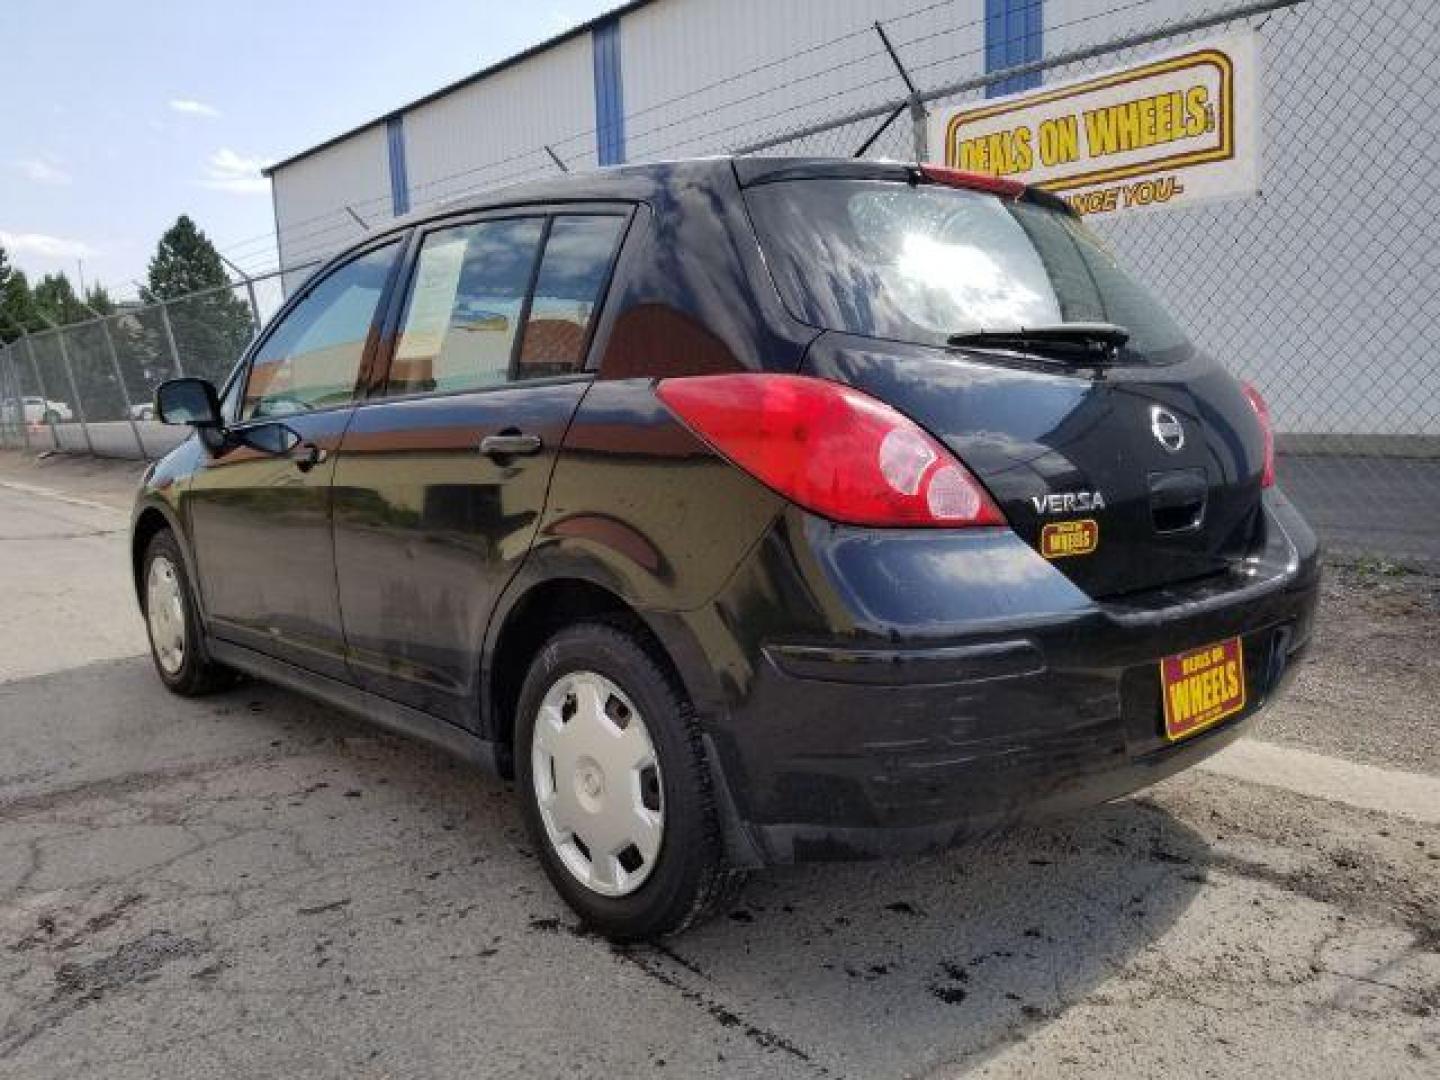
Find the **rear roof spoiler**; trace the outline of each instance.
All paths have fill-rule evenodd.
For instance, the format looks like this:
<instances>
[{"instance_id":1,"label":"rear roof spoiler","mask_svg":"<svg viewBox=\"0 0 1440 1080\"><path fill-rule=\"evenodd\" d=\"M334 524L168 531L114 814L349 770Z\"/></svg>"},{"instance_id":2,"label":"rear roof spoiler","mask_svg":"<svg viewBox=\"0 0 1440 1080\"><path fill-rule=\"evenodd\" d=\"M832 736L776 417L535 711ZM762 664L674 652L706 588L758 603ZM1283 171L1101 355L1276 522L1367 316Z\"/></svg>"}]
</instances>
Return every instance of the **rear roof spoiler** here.
<instances>
[{"instance_id":1,"label":"rear roof spoiler","mask_svg":"<svg viewBox=\"0 0 1440 1080\"><path fill-rule=\"evenodd\" d=\"M807 179L833 179L870 180L915 183L928 182L991 192L1004 197L1016 198L1073 216L1077 216L1072 206L1065 200L1043 189L995 176L965 172L937 165L856 159L739 157L732 159L737 179L743 188L773 182Z\"/></svg>"}]
</instances>

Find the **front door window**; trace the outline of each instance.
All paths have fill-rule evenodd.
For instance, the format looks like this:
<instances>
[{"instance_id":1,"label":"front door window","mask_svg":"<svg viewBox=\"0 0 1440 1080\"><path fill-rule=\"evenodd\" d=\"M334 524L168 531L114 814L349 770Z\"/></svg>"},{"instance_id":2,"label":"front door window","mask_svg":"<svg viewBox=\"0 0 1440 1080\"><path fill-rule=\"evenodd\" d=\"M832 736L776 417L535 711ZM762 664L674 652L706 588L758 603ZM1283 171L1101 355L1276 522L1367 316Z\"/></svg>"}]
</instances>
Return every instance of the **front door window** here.
<instances>
[{"instance_id":1,"label":"front door window","mask_svg":"<svg viewBox=\"0 0 1440 1080\"><path fill-rule=\"evenodd\" d=\"M241 414L242 420L290 416L349 403L354 393L375 313L399 249L398 241L374 249L337 268L310 289L262 344L252 363Z\"/></svg>"}]
</instances>

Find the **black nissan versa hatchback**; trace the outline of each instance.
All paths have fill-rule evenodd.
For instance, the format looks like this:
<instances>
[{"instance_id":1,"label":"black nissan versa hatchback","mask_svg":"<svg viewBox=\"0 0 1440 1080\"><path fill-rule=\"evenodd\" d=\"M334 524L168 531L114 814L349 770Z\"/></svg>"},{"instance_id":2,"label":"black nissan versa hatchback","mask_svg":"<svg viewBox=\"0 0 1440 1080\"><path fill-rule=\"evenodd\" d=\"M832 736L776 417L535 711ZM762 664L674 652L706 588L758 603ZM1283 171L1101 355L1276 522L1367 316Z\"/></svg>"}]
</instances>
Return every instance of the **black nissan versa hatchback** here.
<instances>
[{"instance_id":1,"label":"black nissan versa hatchback","mask_svg":"<svg viewBox=\"0 0 1440 1080\"><path fill-rule=\"evenodd\" d=\"M925 166L828 160L716 159L632 167L546 180L396 221L314 273L256 339L223 389L181 378L158 389L158 415L195 433L146 475L133 518L133 571L160 678L178 694L198 694L241 672L287 685L513 776L549 879L588 924L620 939L674 932L723 904L745 870L766 864L934 849L1025 819L1111 800L1192 764L1232 741L1282 682L1310 637L1318 581L1317 540L1274 483L1273 433L1264 400L1200 351L1058 198L1014 183Z\"/></svg>"}]
</instances>

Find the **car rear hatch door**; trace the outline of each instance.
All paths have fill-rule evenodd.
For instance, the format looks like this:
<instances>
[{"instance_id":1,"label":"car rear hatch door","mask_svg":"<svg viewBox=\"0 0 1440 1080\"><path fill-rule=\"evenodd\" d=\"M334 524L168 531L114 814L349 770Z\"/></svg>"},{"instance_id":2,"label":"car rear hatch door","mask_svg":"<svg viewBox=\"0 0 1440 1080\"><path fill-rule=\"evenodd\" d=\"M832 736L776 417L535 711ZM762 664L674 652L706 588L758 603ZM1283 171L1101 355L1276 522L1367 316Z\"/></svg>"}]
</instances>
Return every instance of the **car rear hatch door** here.
<instances>
[{"instance_id":1,"label":"car rear hatch door","mask_svg":"<svg viewBox=\"0 0 1440 1080\"><path fill-rule=\"evenodd\" d=\"M1240 383L1198 351L1154 298L1121 268L1107 246L1054 197L1004 181L920 167L845 165L841 170L784 162L740 170L746 200L774 283L795 318L826 330L806 353L803 372L856 386L902 411L947 444L990 490L1019 534L1094 597L1110 597L1221 572L1256 541L1265 442L1259 421Z\"/></svg>"}]
</instances>

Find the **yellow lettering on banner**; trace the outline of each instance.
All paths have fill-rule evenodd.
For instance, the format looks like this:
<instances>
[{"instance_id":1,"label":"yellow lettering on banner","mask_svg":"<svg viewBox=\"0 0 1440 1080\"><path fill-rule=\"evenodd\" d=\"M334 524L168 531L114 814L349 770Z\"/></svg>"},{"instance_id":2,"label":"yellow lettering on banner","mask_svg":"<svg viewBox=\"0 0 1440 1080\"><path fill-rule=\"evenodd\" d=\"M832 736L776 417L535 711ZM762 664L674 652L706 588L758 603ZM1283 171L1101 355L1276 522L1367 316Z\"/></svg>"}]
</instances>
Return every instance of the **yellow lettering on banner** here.
<instances>
[{"instance_id":1,"label":"yellow lettering on banner","mask_svg":"<svg viewBox=\"0 0 1440 1080\"><path fill-rule=\"evenodd\" d=\"M1095 158L1141 149L1203 134L1214 124L1209 102L1209 90L1204 84L1198 84L1183 91L1172 91L1084 111L1087 152Z\"/></svg>"},{"instance_id":2,"label":"yellow lettering on banner","mask_svg":"<svg viewBox=\"0 0 1440 1080\"><path fill-rule=\"evenodd\" d=\"M1082 216L1111 211L1122 205L1127 208L1138 205L1162 204L1184 193L1184 187L1174 175L1067 196L1066 201Z\"/></svg>"},{"instance_id":3,"label":"yellow lettering on banner","mask_svg":"<svg viewBox=\"0 0 1440 1080\"><path fill-rule=\"evenodd\" d=\"M1185 131L1187 137L1195 137L1209 130L1213 125L1213 116L1209 103L1209 89L1204 85L1196 85L1187 90L1185 97L1186 110Z\"/></svg>"},{"instance_id":4,"label":"yellow lettering on banner","mask_svg":"<svg viewBox=\"0 0 1440 1080\"><path fill-rule=\"evenodd\" d=\"M1028 171L1034 167L1034 149L1032 145L1032 134L1028 126L1021 126L1010 130L994 132L961 141L959 148L959 167L965 170L1002 176Z\"/></svg>"},{"instance_id":5,"label":"yellow lettering on banner","mask_svg":"<svg viewBox=\"0 0 1440 1080\"><path fill-rule=\"evenodd\" d=\"M1040 158L1043 165L1050 166L1075 162L1080 159L1078 118L1072 115L1044 119L1038 130Z\"/></svg>"}]
</instances>

